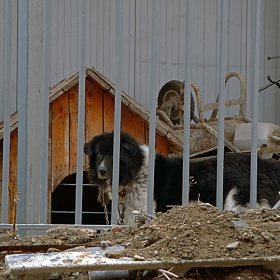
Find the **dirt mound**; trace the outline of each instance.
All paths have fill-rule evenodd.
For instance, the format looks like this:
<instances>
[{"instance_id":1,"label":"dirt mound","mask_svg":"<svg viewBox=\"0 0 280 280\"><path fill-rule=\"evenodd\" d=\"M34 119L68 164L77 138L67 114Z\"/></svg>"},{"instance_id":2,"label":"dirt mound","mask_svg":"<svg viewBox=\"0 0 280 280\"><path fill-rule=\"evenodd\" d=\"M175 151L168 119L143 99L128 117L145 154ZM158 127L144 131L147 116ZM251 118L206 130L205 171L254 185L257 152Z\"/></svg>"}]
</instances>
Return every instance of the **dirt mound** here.
<instances>
[{"instance_id":1,"label":"dirt mound","mask_svg":"<svg viewBox=\"0 0 280 280\"><path fill-rule=\"evenodd\" d=\"M258 225L268 222L280 220L279 212L266 209L266 210L253 211L243 215L239 215L232 212L224 212L208 204L196 203L186 206L174 208L165 213L159 213L158 218L146 224L137 229L131 228L119 233L112 233L100 234L97 238L106 239L113 243L123 244L127 247L123 254L123 256L132 257L136 254L141 256L148 260L193 260L198 259L260 257L274 256L280 254L280 246L279 239L272 233L258 227Z\"/></svg>"},{"instance_id":2,"label":"dirt mound","mask_svg":"<svg viewBox=\"0 0 280 280\"><path fill-rule=\"evenodd\" d=\"M2 241L2 246L17 245L42 245L47 244L51 247L63 244L91 244L91 246L111 245L122 245L126 248L119 253L117 257L133 257L137 255L146 260L191 260L210 259L251 258L270 257L280 255L280 246L279 237L271 231L266 230L268 224L275 224L280 221L280 210L251 210L247 214L239 215L235 213L222 211L211 205L202 203L194 203L187 206L176 207L165 213L158 213L157 219L151 221L138 228L123 228L117 227L110 230L103 230L98 234L93 230L83 228L67 227L61 227L53 229L47 231L46 235L20 238L11 237L11 240ZM198 268L188 271L184 279L266 279L278 279L276 274L268 270L252 266L254 267L216 268ZM138 273L130 279L152 279Z\"/></svg>"}]
</instances>

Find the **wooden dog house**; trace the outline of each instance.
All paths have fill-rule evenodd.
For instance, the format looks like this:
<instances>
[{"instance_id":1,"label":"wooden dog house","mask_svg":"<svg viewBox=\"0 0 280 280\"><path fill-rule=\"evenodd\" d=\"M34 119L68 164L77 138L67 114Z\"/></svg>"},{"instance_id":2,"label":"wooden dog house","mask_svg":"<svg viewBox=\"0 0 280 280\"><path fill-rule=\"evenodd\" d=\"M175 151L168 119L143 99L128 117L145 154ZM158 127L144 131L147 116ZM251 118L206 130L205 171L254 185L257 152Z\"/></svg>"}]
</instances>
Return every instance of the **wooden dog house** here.
<instances>
[{"instance_id":1,"label":"wooden dog house","mask_svg":"<svg viewBox=\"0 0 280 280\"><path fill-rule=\"evenodd\" d=\"M48 190L49 211L51 208L51 196L53 192L63 179L72 174L76 173L78 108L78 86L79 74L77 73L68 79L64 80L57 85L50 89L49 100L49 164ZM107 79L95 69L91 67L86 69L86 87L85 110L85 129L84 142L88 141L94 136L106 131L112 131L114 126L114 101L115 85ZM121 129L134 137L142 144L147 144L149 137L149 112L125 93L122 91L122 112ZM15 202L17 194L17 116L17 112L11 116L10 132L10 156L9 191L9 222L13 223L16 209ZM169 153L179 153L182 149L182 142L176 135L171 128L161 121L157 119L156 128L156 151L166 155ZM3 126L3 122L0 126L0 180L2 180ZM83 167L86 172L88 158L84 154L84 163ZM2 181L0 181L0 186L2 190Z\"/></svg>"}]
</instances>

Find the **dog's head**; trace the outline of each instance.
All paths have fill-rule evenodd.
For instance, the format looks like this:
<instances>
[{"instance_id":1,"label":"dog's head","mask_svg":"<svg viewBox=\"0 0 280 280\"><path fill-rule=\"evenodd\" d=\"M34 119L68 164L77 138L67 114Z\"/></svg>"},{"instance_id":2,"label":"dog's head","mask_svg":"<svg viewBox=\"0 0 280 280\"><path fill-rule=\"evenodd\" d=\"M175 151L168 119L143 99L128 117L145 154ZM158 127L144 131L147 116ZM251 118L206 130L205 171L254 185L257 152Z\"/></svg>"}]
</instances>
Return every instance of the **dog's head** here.
<instances>
[{"instance_id":1,"label":"dog's head","mask_svg":"<svg viewBox=\"0 0 280 280\"><path fill-rule=\"evenodd\" d=\"M112 175L113 153L113 137L112 133L104 133L94 137L92 140L85 144L84 148L84 152L88 155L89 159L90 171L89 169L88 177L91 183L95 183L99 185L104 183L106 179L112 179Z\"/></svg>"},{"instance_id":2,"label":"dog's head","mask_svg":"<svg viewBox=\"0 0 280 280\"><path fill-rule=\"evenodd\" d=\"M88 173L89 182L97 184L101 186L107 183L105 182L112 179L113 163L113 151L114 133L112 132L110 133L105 133L95 136L92 140L85 144L84 148L84 152L88 155L90 162L90 169ZM143 162L144 157L143 152L136 140L129 135L125 133L120 133L120 161L119 170L120 168L119 183L121 185L126 185L131 182L138 172Z\"/></svg>"}]
</instances>

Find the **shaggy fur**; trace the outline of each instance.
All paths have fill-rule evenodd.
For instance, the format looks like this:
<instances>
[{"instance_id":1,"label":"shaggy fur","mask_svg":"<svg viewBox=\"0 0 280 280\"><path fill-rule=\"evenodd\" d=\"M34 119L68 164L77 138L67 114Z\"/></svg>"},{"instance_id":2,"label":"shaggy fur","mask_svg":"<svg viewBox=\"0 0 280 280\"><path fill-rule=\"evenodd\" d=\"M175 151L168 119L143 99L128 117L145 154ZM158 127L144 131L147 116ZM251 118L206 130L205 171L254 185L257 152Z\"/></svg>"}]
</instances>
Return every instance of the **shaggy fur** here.
<instances>
[{"instance_id":1,"label":"shaggy fur","mask_svg":"<svg viewBox=\"0 0 280 280\"><path fill-rule=\"evenodd\" d=\"M124 224L130 224L130 216L132 210L146 210L147 198L148 172L148 147L139 145L136 140L126 133L121 133L120 157L119 198L119 204L124 208ZM243 154L225 154L224 161L224 209L239 212L244 211L248 206L250 195L250 154ZM168 158L156 153L155 162L154 195L155 205L155 211L165 212L168 208L166 205L180 205L182 200L182 176L183 160L181 157L173 158ZM90 160L90 168L88 174L89 181L99 186L99 200L106 205L111 197L111 186L113 158L113 133L103 133L93 138L90 142L86 143L84 149ZM198 200L216 205L216 175L217 157L212 157L203 160L197 159L190 160L190 174L196 183L190 187L189 200ZM279 198L280 184L280 164L276 161L272 159L262 159L258 158L258 186L257 199L258 203L257 207L264 208L273 207Z\"/></svg>"}]
</instances>

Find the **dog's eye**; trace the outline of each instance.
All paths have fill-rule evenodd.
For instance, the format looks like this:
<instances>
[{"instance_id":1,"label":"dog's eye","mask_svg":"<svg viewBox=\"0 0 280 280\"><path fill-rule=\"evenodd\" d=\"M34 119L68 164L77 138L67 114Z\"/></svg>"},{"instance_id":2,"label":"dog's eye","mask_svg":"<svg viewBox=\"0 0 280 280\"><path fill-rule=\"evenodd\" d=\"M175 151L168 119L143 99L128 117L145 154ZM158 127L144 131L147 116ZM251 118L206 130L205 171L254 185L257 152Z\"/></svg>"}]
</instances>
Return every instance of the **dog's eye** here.
<instances>
[{"instance_id":1,"label":"dog's eye","mask_svg":"<svg viewBox=\"0 0 280 280\"><path fill-rule=\"evenodd\" d=\"M100 152L98 152L97 155L100 159L102 157L102 153Z\"/></svg>"}]
</instances>

